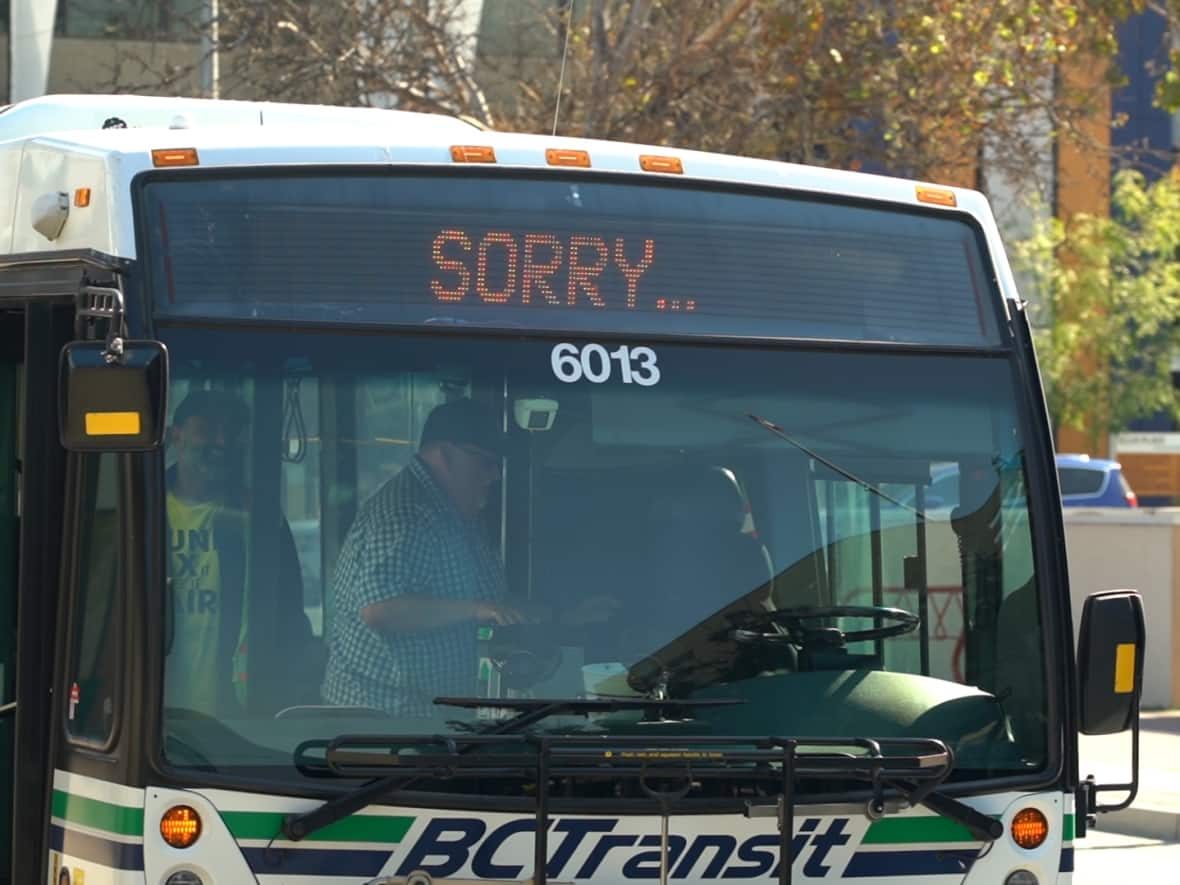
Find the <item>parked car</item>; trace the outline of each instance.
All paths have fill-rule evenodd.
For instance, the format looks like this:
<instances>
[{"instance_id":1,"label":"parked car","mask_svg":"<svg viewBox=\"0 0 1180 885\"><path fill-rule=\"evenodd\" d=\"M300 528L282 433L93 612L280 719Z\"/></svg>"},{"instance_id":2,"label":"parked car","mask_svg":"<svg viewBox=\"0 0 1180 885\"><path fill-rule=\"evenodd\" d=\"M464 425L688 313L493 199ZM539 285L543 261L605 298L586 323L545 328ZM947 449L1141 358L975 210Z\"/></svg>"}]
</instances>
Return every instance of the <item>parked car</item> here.
<instances>
[{"instance_id":1,"label":"parked car","mask_svg":"<svg viewBox=\"0 0 1180 885\"><path fill-rule=\"evenodd\" d=\"M1056 461L1063 506L1110 507L1138 507L1138 499L1122 472L1121 466L1117 461L1096 458L1083 454L1057 454ZM926 509L950 508L958 505L958 468L956 464L934 469L925 497Z\"/></svg>"},{"instance_id":2,"label":"parked car","mask_svg":"<svg viewBox=\"0 0 1180 885\"><path fill-rule=\"evenodd\" d=\"M1122 472L1121 465L1113 460L1095 458L1082 454L1058 454L1056 459L1063 506L1138 507L1138 499Z\"/></svg>"}]
</instances>

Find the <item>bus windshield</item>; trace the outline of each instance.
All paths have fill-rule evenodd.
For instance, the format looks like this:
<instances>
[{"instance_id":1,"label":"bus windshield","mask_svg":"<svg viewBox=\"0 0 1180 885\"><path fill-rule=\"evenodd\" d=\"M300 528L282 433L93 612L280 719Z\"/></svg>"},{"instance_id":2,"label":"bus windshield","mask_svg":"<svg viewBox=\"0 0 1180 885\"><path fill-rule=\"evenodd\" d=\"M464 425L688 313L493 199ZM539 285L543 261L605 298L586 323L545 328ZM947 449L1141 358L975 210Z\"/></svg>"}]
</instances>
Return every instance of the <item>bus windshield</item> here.
<instances>
[{"instance_id":1,"label":"bus windshield","mask_svg":"<svg viewBox=\"0 0 1180 885\"><path fill-rule=\"evenodd\" d=\"M512 716L512 699L666 697L737 702L697 708L665 725L687 735L939 737L955 751L957 779L984 778L1042 770L1050 748L1042 621L1025 483L1024 430L1013 366L1006 352L696 342L613 335L471 334L365 329L233 328L162 319L157 330L172 358L171 414L166 459L167 596L163 684L165 756L175 766L299 779L292 755L301 742L347 734L470 734ZM562 712L532 725L540 731L633 734L651 726L640 711ZM484 705L439 703L439 698L486 700Z\"/></svg>"}]
</instances>

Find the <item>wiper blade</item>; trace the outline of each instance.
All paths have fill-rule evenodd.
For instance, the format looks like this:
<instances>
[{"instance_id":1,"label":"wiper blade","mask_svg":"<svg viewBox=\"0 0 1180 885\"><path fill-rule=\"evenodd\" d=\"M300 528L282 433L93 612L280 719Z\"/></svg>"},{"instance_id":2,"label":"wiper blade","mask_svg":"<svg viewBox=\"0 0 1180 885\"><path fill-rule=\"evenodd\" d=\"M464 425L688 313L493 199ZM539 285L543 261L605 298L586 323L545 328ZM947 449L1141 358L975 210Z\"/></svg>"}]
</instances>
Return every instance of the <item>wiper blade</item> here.
<instances>
[{"instance_id":1,"label":"wiper blade","mask_svg":"<svg viewBox=\"0 0 1180 885\"><path fill-rule=\"evenodd\" d=\"M471 708L496 708L516 710L517 715L494 724L478 734L482 736L514 735L549 717L567 713L582 714L628 710L644 711L644 721L656 722L685 721L685 715L673 718L667 714L676 712L685 713L694 709L746 703L740 698L705 699L631 698L598 699L578 698L537 699L529 698L496 699L472 697L439 697L433 702L438 705ZM424 775L400 773L381 778L326 802L317 808L305 813L288 815L283 822L283 836L292 841L300 841L315 832L371 804L385 794L408 786ZM481 743L463 742L456 753L473 752ZM389 765L397 764L397 756L387 756ZM297 758L302 755L305 746L296 749ZM424 743L432 739L427 736L421 736Z\"/></svg>"},{"instance_id":2,"label":"wiper blade","mask_svg":"<svg viewBox=\"0 0 1180 885\"><path fill-rule=\"evenodd\" d=\"M992 842L1002 837L1004 830L1002 821L997 818L987 815L960 801L944 794L908 784L889 782L888 786L895 788L905 799L886 802L883 798L871 799L865 814L874 819L921 805L961 825L975 838L981 841ZM781 817L781 806L777 804L749 804L745 815L752 818Z\"/></svg>"},{"instance_id":3,"label":"wiper blade","mask_svg":"<svg viewBox=\"0 0 1180 885\"><path fill-rule=\"evenodd\" d=\"M480 732L486 734L508 734L517 733L551 716L567 714L582 715L626 711L640 711L644 714L642 722L690 721L692 710L742 704L747 700L740 698L702 698L684 699L649 697L591 698L557 698L553 699L515 698L441 697L434 700L434 704L471 709L490 708L516 711L517 715L491 726Z\"/></svg>"},{"instance_id":4,"label":"wiper blade","mask_svg":"<svg viewBox=\"0 0 1180 885\"><path fill-rule=\"evenodd\" d=\"M780 426L764 417L748 412L746 416L760 426L830 469L890 503L907 510L926 521L925 513L893 497L877 486L856 475L795 439Z\"/></svg>"}]
</instances>

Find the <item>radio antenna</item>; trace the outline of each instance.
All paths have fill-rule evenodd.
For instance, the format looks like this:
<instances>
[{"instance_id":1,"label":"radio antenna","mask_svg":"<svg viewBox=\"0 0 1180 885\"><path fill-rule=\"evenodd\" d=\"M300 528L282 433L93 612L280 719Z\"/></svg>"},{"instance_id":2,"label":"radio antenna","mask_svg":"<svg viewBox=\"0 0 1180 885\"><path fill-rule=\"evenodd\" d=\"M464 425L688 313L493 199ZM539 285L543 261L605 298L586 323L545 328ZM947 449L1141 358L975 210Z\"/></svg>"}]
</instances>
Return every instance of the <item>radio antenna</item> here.
<instances>
[{"instance_id":1,"label":"radio antenna","mask_svg":"<svg viewBox=\"0 0 1180 885\"><path fill-rule=\"evenodd\" d=\"M559 114L563 91L564 77L566 65L575 0L567 0L567 13L563 46L560 68L559 79L555 101L555 109L553 122L552 135L557 136Z\"/></svg>"}]
</instances>

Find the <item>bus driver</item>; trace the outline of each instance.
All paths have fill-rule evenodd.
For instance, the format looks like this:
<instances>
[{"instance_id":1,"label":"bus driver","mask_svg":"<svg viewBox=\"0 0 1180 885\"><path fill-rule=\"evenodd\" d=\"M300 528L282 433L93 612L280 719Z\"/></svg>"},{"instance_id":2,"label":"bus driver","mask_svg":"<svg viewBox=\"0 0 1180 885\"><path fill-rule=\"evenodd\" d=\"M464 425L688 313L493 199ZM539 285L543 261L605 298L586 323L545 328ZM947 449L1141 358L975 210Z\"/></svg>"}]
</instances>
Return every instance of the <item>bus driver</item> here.
<instances>
[{"instance_id":1,"label":"bus driver","mask_svg":"<svg viewBox=\"0 0 1180 885\"><path fill-rule=\"evenodd\" d=\"M469 696L475 691L477 671L476 624L510 625L538 619L531 608L528 613L504 601L506 586L500 559L477 521L500 474L507 441L494 413L466 398L436 406L425 421L416 458L364 503L345 539L333 582L337 610L328 634L329 659L322 690L327 703L372 707L398 716L430 716L436 696ZM566 625L606 621L619 606L610 596L582 600L560 618Z\"/></svg>"},{"instance_id":2,"label":"bus driver","mask_svg":"<svg viewBox=\"0 0 1180 885\"><path fill-rule=\"evenodd\" d=\"M472 694L477 668L475 623L514 624L526 620L521 611L503 602L506 588L500 561L477 521L500 474L506 439L493 414L467 398L436 406L424 424L417 456L364 503L344 542L333 581L337 612L328 633L329 658L322 696L328 703L374 707L396 715L429 716L434 696Z\"/></svg>"}]
</instances>

